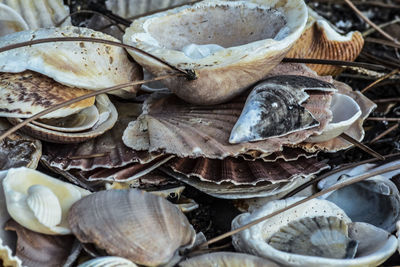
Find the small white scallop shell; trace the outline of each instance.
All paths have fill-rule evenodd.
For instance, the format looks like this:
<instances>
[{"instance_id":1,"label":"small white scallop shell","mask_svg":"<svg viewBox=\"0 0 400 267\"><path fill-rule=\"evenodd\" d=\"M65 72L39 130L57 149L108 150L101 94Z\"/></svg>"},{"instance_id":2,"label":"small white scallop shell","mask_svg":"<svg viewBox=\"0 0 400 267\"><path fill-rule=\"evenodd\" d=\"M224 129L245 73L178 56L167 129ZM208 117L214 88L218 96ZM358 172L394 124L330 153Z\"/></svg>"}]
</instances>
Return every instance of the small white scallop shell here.
<instances>
[{"instance_id":1,"label":"small white scallop shell","mask_svg":"<svg viewBox=\"0 0 400 267\"><path fill-rule=\"evenodd\" d=\"M118 257L114 257L111 256L107 257L101 257L90 260L79 265L77 266L80 267L136 267L137 265L130 261L124 258Z\"/></svg>"},{"instance_id":2,"label":"small white scallop shell","mask_svg":"<svg viewBox=\"0 0 400 267\"><path fill-rule=\"evenodd\" d=\"M8 6L0 2L0 36L6 35L12 33L29 29L28 26L22 17L14 10Z\"/></svg>"}]
</instances>

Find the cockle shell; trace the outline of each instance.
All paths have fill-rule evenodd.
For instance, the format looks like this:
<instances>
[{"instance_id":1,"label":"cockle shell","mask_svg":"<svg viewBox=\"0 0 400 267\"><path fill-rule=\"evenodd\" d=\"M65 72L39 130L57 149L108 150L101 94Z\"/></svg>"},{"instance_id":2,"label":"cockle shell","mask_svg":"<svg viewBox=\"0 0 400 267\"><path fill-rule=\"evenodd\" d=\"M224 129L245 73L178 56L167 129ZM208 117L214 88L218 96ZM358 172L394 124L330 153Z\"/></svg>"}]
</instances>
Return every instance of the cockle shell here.
<instances>
[{"instance_id":1,"label":"cockle shell","mask_svg":"<svg viewBox=\"0 0 400 267\"><path fill-rule=\"evenodd\" d=\"M350 61L354 61L360 53L364 44L364 40L361 33L357 31L342 35L337 32L328 21L320 16L310 8L308 8L309 14L308 22L302 35L287 55L287 57L301 58L324 59ZM313 65L308 65L320 75L338 75L343 69L339 67L330 65Z\"/></svg>"},{"instance_id":2,"label":"cockle shell","mask_svg":"<svg viewBox=\"0 0 400 267\"><path fill-rule=\"evenodd\" d=\"M254 155L256 150L264 157L274 152L282 150L282 146L288 144L296 144L303 141L313 133L321 131L332 117L329 108L331 96L331 92L317 91L309 91L310 98L304 105L321 125L315 129L305 130L277 138L271 138L267 140L250 143L237 144L233 145L229 143L230 133L242 110L246 99L246 95L240 96L228 103L211 106L191 105L170 94L154 93L145 101L142 114L134 121L130 123L124 133L123 138L124 144L135 150L146 150L150 152L158 152L162 151L167 154L172 154L182 158L188 157L192 158L203 157L214 159L223 159L228 156L236 157L242 154Z\"/></svg>"},{"instance_id":3,"label":"cockle shell","mask_svg":"<svg viewBox=\"0 0 400 267\"><path fill-rule=\"evenodd\" d=\"M22 17L14 10L8 6L0 2L0 36L3 36L12 33L25 30L28 30L28 26Z\"/></svg>"},{"instance_id":4,"label":"cockle shell","mask_svg":"<svg viewBox=\"0 0 400 267\"><path fill-rule=\"evenodd\" d=\"M22 72L26 70L31 70L45 75L55 80L60 83L68 86L92 90L97 90L142 79L142 69L135 63L131 62L128 58L127 53L121 48L109 45L86 42L53 42L15 49L0 53L0 72ZM118 40L108 35L85 28L69 26L62 28L50 28L19 32L0 37L0 47L22 42L46 38L65 37L85 37L98 38L118 42ZM112 93L121 96L132 97L140 86L132 86Z\"/></svg>"},{"instance_id":5,"label":"cockle shell","mask_svg":"<svg viewBox=\"0 0 400 267\"><path fill-rule=\"evenodd\" d=\"M102 257L96 258L78 265L78 267L137 267L137 265L130 261L126 259L119 257L114 257L108 256L110 257Z\"/></svg>"},{"instance_id":6,"label":"cockle shell","mask_svg":"<svg viewBox=\"0 0 400 267\"><path fill-rule=\"evenodd\" d=\"M254 87L247 99L241 115L232 130L229 141L232 144L257 141L273 137L278 137L302 130L304 130L319 126L319 122L315 120L312 114L301 105L305 101L310 97L304 90L318 90L335 91L333 85L316 79L300 76L285 75L283 76L277 76L269 78Z\"/></svg>"},{"instance_id":7,"label":"cockle shell","mask_svg":"<svg viewBox=\"0 0 400 267\"><path fill-rule=\"evenodd\" d=\"M329 217L321 216L312 218L308 217L295 221L294 221L283 227L268 240L268 244L278 250L296 254L322 257L340 259L354 258L358 247L358 242L349 238L348 235L348 228L346 223L334 216Z\"/></svg>"},{"instance_id":8,"label":"cockle shell","mask_svg":"<svg viewBox=\"0 0 400 267\"><path fill-rule=\"evenodd\" d=\"M9 170L6 177L3 181L3 186L7 205L7 209L11 217L21 225L33 231L46 234L69 234L70 232L66 219L68 211L72 204L84 196L90 194L90 192L68 183L66 183L36 171L22 167ZM59 214L57 209L61 209L61 222L56 224L59 220ZM59 203L58 207L53 202L57 199ZM52 218L55 214L56 213L57 218Z\"/></svg>"},{"instance_id":9,"label":"cockle shell","mask_svg":"<svg viewBox=\"0 0 400 267\"><path fill-rule=\"evenodd\" d=\"M250 267L278 267L278 265L272 262L262 258L247 254L240 253L224 252L218 252L214 253L205 254L200 256L194 257L179 263L178 266L183 267L212 267L216 266L221 267L239 267L243 266Z\"/></svg>"},{"instance_id":10,"label":"cockle shell","mask_svg":"<svg viewBox=\"0 0 400 267\"><path fill-rule=\"evenodd\" d=\"M98 247L107 251L108 255L123 257L137 264L149 266L161 265L170 262L179 248L192 245L195 238L195 232L184 215L172 204L160 197L137 190L107 190L95 193L76 203L69 212L68 221L74 235L83 243L93 243Z\"/></svg>"},{"instance_id":11,"label":"cockle shell","mask_svg":"<svg viewBox=\"0 0 400 267\"><path fill-rule=\"evenodd\" d=\"M280 2L268 0L234 1L203 1L190 6L184 6L137 19L132 24L126 31L123 39L124 43L132 45L166 61L171 65L182 69L194 71L198 79L189 81L184 77L174 77L162 81L169 89L187 102L205 105L223 103L233 98L246 90L250 86L263 78L274 66L278 64L303 31L307 18L307 10L303 1L295 0ZM170 68L145 55L133 51L128 51L139 64L156 76L164 75L171 72ZM209 44L219 45L222 49L201 59L194 59L185 54L181 49L191 44L201 46ZM235 19L239 17L244 19Z\"/></svg>"}]
</instances>

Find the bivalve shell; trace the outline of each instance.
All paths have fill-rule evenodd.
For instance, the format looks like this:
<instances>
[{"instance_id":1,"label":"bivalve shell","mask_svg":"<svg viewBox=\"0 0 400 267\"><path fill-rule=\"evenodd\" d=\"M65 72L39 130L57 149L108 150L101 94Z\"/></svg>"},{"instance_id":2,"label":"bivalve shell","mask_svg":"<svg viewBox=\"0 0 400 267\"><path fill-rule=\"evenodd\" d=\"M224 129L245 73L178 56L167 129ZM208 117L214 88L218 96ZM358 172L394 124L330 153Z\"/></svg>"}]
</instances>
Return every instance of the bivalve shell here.
<instances>
[{"instance_id":1,"label":"bivalve shell","mask_svg":"<svg viewBox=\"0 0 400 267\"><path fill-rule=\"evenodd\" d=\"M3 36L12 33L29 29L28 26L22 17L14 10L8 6L0 2L0 36Z\"/></svg>"},{"instance_id":2,"label":"bivalve shell","mask_svg":"<svg viewBox=\"0 0 400 267\"><path fill-rule=\"evenodd\" d=\"M96 258L78 265L78 267L136 267L137 265L130 261L126 259L119 257L113 257L109 256L111 257L102 257Z\"/></svg>"}]
</instances>

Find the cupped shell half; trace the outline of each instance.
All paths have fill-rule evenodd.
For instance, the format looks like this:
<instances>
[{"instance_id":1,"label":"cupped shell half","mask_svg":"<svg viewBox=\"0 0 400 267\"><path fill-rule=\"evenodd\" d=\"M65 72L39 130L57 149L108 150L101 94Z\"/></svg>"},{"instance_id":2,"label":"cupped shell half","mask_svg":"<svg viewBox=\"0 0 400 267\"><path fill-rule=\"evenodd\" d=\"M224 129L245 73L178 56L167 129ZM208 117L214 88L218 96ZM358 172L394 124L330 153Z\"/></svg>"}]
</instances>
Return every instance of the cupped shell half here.
<instances>
[{"instance_id":1,"label":"cupped shell half","mask_svg":"<svg viewBox=\"0 0 400 267\"><path fill-rule=\"evenodd\" d=\"M143 74L141 68L137 64L130 61L126 52L121 48L114 46L96 43L75 41L77 42L54 42L24 47L7 51L0 54L0 72L22 72L26 70L31 70L45 75L64 85L85 89L96 90L131 82L135 80L141 80ZM19 32L0 37L0 47L22 42L46 38L69 37L81 37L96 38L118 42L118 40L108 35L85 28L69 26L62 28L50 28ZM133 97L139 86L132 86L112 93L124 97Z\"/></svg>"},{"instance_id":2,"label":"cupped shell half","mask_svg":"<svg viewBox=\"0 0 400 267\"><path fill-rule=\"evenodd\" d=\"M357 31L342 35L325 19L320 16L314 11L308 8L309 14L308 22L302 35L292 48L287 55L289 57L333 60L354 61L360 53L364 44L364 40L361 33ZM308 65L320 75L338 75L343 69L339 67L330 65L313 65Z\"/></svg>"},{"instance_id":3,"label":"cupped shell half","mask_svg":"<svg viewBox=\"0 0 400 267\"><path fill-rule=\"evenodd\" d=\"M95 193L81 200L73 206L68 215L68 222L75 236L83 243L93 243L98 247L107 251L109 255L123 257L135 263L148 266L155 266L168 263L180 248L193 244L195 237L195 232L184 215L172 204L160 197L137 190L108 190Z\"/></svg>"},{"instance_id":4,"label":"cupped shell half","mask_svg":"<svg viewBox=\"0 0 400 267\"><path fill-rule=\"evenodd\" d=\"M78 265L78 267L137 267L137 265L130 261L126 259L119 257L114 257L110 256L108 257L99 257L88 261Z\"/></svg>"},{"instance_id":5,"label":"cupped shell half","mask_svg":"<svg viewBox=\"0 0 400 267\"><path fill-rule=\"evenodd\" d=\"M185 77L176 77L163 80L164 84L173 92L186 101L197 104L207 105L225 102L233 98L264 77L274 66L278 64L301 34L306 23L307 17L307 11L304 2L299 0L290 0L283 3L270 0L250 1L203 1L190 6L184 6L138 19L127 29L123 39L124 43L132 45L168 62L172 66L195 72L197 79L188 81ZM157 77L171 72L171 68L149 57L134 51L129 51L136 61ZM190 53L187 48L193 48Z\"/></svg>"},{"instance_id":6,"label":"cupped shell half","mask_svg":"<svg viewBox=\"0 0 400 267\"><path fill-rule=\"evenodd\" d=\"M28 26L22 17L14 10L8 6L0 2L0 36L3 36L12 33L25 30L28 30Z\"/></svg>"}]
</instances>

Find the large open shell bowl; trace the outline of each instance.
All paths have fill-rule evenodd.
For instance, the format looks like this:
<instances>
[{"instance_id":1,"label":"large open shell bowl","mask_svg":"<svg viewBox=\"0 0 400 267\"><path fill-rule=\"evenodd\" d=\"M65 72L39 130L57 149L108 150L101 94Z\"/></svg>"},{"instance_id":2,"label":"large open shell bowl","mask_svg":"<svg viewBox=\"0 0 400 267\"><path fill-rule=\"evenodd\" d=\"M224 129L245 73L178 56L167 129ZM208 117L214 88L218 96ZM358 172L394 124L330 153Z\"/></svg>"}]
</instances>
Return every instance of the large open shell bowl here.
<instances>
[{"instance_id":1,"label":"large open shell bowl","mask_svg":"<svg viewBox=\"0 0 400 267\"><path fill-rule=\"evenodd\" d=\"M183 77L176 77L164 80L163 83L178 96L186 101L197 104L213 104L225 102L236 96L264 77L274 66L278 64L301 34L307 20L307 10L303 1L297 0L289 0L284 2L275 0L221 1L203 1L192 6L184 6L138 19L126 31L123 41L162 59L175 67L194 71L198 79L190 81ZM171 68L147 56L135 51L129 51L136 61L157 77L171 72ZM185 49L191 46L198 52L204 48L210 50L198 58Z\"/></svg>"}]
</instances>

